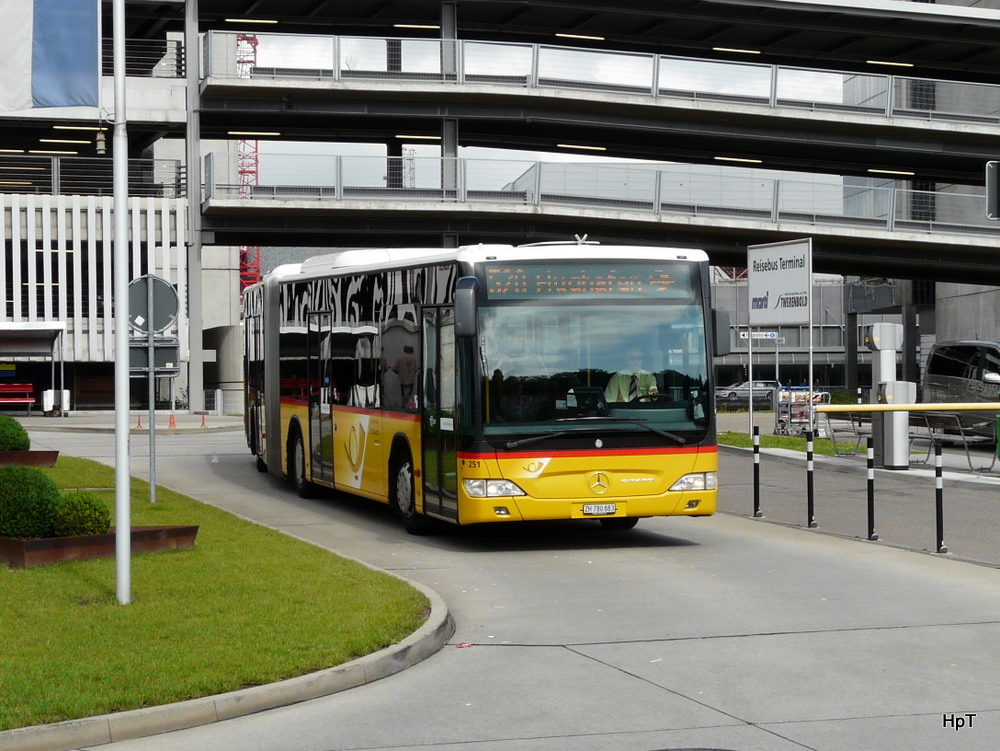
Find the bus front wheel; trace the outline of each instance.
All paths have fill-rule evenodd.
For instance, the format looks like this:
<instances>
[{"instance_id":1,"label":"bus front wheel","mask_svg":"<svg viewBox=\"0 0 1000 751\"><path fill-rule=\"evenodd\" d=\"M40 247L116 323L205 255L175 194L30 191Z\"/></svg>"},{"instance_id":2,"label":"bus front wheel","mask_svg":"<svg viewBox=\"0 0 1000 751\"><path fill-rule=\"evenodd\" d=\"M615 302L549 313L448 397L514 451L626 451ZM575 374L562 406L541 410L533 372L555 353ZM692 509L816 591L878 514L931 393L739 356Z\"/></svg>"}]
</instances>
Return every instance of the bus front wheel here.
<instances>
[{"instance_id":1,"label":"bus front wheel","mask_svg":"<svg viewBox=\"0 0 1000 751\"><path fill-rule=\"evenodd\" d=\"M433 524L430 519L418 513L416 509L413 465L409 454L400 457L395 465L396 469L392 476L392 499L395 512L400 519L404 528L408 533L416 535L424 535L430 533L433 529Z\"/></svg>"}]
</instances>

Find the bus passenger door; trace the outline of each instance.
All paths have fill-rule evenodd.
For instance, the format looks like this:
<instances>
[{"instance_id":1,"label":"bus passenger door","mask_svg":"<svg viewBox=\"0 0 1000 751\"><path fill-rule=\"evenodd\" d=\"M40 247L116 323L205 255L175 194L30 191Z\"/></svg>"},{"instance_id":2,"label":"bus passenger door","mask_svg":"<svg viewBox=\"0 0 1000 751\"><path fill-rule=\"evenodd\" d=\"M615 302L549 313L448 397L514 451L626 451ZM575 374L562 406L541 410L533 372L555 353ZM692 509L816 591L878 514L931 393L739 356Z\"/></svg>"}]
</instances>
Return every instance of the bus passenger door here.
<instances>
[{"instance_id":1,"label":"bus passenger door","mask_svg":"<svg viewBox=\"0 0 1000 751\"><path fill-rule=\"evenodd\" d=\"M456 447L454 416L455 408L455 355L454 310L450 308L424 308L423 314L424 348L422 362L423 397L421 401L423 501L425 512L455 520L458 516L457 500Z\"/></svg>"},{"instance_id":2,"label":"bus passenger door","mask_svg":"<svg viewBox=\"0 0 1000 751\"><path fill-rule=\"evenodd\" d=\"M244 321L245 334L244 357L244 378L245 414L248 443L252 453L258 457L258 461L267 462L264 437L266 436L264 378L263 335L263 318L259 315L254 316L248 315ZM270 399L278 400L278 395L270 395Z\"/></svg>"},{"instance_id":3,"label":"bus passenger door","mask_svg":"<svg viewBox=\"0 0 1000 751\"><path fill-rule=\"evenodd\" d=\"M330 313L312 313L308 318L307 382L309 415L309 448L311 456L312 480L332 484L333 480L332 416L333 386L330 375L331 359Z\"/></svg>"}]
</instances>

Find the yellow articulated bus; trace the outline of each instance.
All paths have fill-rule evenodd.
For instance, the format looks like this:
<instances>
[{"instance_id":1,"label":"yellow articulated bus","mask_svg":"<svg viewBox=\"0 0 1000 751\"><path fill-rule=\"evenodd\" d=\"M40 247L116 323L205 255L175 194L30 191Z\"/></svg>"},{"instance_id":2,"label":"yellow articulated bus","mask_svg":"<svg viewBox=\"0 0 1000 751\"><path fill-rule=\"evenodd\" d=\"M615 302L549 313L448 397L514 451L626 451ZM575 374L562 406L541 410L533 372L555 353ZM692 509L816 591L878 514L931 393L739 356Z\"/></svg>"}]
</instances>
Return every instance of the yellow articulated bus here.
<instances>
[{"instance_id":1,"label":"yellow articulated bus","mask_svg":"<svg viewBox=\"0 0 1000 751\"><path fill-rule=\"evenodd\" d=\"M700 250L601 245L580 242L519 246L481 245L450 249L383 249L346 251L280 267L245 292L245 390L247 442L260 470L289 478L302 496L326 486L392 505L408 531L422 534L441 521L460 524L530 520L596 519L609 528L628 529L643 517L667 515L706 516L716 511L717 459L712 362L714 340L728 346L728 325L710 311L708 257Z\"/></svg>"}]
</instances>

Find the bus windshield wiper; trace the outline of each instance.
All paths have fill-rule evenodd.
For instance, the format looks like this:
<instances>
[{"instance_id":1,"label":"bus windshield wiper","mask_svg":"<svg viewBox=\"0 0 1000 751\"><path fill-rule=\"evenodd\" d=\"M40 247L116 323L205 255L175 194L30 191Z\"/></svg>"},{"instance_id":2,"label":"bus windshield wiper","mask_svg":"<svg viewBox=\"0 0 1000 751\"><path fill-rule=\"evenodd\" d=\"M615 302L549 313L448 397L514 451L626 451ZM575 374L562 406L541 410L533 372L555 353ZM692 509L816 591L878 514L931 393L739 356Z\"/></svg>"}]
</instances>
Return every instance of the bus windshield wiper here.
<instances>
[{"instance_id":1,"label":"bus windshield wiper","mask_svg":"<svg viewBox=\"0 0 1000 751\"><path fill-rule=\"evenodd\" d=\"M555 422L596 422L630 424L636 425L656 434L681 444L685 444L688 440L679 435L650 426L643 420L635 418L629 418L610 416L596 416L592 417L559 418Z\"/></svg>"},{"instance_id":2,"label":"bus windshield wiper","mask_svg":"<svg viewBox=\"0 0 1000 751\"><path fill-rule=\"evenodd\" d=\"M522 439L515 441L509 441L503 445L508 449L513 449L545 440L551 438L561 437L573 431L569 431L563 430L550 433L547 433Z\"/></svg>"}]
</instances>

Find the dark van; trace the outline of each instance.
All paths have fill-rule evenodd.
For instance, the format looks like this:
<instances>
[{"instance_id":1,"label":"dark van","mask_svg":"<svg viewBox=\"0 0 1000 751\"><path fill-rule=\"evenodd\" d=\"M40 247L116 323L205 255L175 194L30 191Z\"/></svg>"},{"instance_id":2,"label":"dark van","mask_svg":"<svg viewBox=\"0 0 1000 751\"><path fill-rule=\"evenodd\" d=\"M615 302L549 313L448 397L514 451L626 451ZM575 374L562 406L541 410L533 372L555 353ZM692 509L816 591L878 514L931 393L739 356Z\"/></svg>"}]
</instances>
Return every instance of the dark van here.
<instances>
[{"instance_id":1,"label":"dark van","mask_svg":"<svg viewBox=\"0 0 1000 751\"><path fill-rule=\"evenodd\" d=\"M928 358L923 380L922 399L924 403L949 402L991 402L1000 401L1000 341L965 341L936 343L932 348ZM977 433L992 435L992 429L995 424L995 414L989 413L968 411L959 413L963 424L972 428Z\"/></svg>"}]
</instances>

